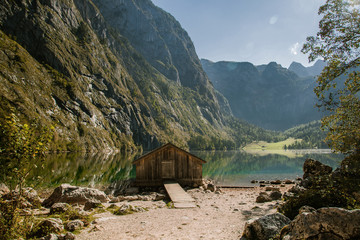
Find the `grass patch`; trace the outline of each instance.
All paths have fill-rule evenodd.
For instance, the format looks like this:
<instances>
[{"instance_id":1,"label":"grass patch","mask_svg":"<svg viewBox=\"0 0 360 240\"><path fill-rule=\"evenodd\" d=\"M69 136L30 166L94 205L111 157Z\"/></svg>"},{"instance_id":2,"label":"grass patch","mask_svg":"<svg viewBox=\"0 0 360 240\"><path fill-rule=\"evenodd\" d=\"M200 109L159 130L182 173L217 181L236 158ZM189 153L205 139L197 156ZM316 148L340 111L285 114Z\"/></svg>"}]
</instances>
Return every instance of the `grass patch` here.
<instances>
[{"instance_id":1,"label":"grass patch","mask_svg":"<svg viewBox=\"0 0 360 240\"><path fill-rule=\"evenodd\" d=\"M286 144L286 146L287 146L295 143L296 141L300 142L303 140L301 139L289 138L283 141L275 142L271 143L263 141L257 141L247 145L243 148L245 151L250 150L283 150Z\"/></svg>"}]
</instances>

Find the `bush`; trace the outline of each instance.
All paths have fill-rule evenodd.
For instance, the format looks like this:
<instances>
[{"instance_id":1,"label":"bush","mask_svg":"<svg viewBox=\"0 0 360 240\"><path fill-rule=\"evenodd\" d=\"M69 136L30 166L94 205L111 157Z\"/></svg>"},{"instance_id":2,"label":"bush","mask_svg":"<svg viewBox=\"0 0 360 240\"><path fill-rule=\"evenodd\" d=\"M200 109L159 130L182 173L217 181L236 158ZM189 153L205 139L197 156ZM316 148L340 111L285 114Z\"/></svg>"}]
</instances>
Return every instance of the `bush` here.
<instances>
[{"instance_id":1,"label":"bush","mask_svg":"<svg viewBox=\"0 0 360 240\"><path fill-rule=\"evenodd\" d=\"M46 128L40 128L35 125L30 125L21 123L17 115L13 113L0 119L0 182L4 183L9 187L10 191L9 195L7 199L0 199L0 235L6 239L11 239L20 237L26 235L26 229L25 218L19 217L19 208L25 199L24 192L25 183L26 179L33 169L44 160L44 154L49 144L52 137L52 132Z\"/></svg>"}]
</instances>

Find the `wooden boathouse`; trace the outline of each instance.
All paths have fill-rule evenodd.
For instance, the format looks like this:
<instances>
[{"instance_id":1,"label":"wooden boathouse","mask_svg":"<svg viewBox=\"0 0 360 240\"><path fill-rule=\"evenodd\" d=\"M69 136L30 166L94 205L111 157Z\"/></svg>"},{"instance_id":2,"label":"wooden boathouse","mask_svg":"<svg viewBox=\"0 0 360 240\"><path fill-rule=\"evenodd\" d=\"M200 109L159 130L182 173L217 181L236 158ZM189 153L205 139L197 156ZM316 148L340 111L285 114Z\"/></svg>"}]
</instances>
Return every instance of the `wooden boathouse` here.
<instances>
[{"instance_id":1,"label":"wooden boathouse","mask_svg":"<svg viewBox=\"0 0 360 240\"><path fill-rule=\"evenodd\" d=\"M194 155L170 143L168 143L142 156L132 163L136 165L136 177L135 186L163 186L164 181L173 180L177 181L181 186L188 186L201 185L202 179L202 164L207 162Z\"/></svg>"}]
</instances>

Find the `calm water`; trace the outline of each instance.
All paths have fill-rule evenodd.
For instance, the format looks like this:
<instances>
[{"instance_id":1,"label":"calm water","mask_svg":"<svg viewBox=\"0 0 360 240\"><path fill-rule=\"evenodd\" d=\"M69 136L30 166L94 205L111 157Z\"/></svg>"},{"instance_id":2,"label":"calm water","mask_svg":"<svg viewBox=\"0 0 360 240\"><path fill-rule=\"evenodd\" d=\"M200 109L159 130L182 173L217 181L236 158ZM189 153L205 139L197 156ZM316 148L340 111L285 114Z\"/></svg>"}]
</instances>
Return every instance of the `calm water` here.
<instances>
[{"instance_id":1,"label":"calm water","mask_svg":"<svg viewBox=\"0 0 360 240\"><path fill-rule=\"evenodd\" d=\"M203 166L203 176L215 179L220 185L249 186L251 180L293 179L298 176L302 176L302 167L306 158L312 158L336 168L341 160L343 156L334 154L281 152L276 154L263 151L259 153L247 153L243 151L194 151L192 153L207 161ZM62 183L69 183L75 185L88 186L95 187L108 186L110 183L131 178L135 178L135 173L132 161L140 156L132 155L115 154L111 155L97 154L85 154L63 153L65 154L49 155L42 168L37 168L34 176L41 176L41 180L34 180L34 183L42 187L52 187L57 186Z\"/></svg>"}]
</instances>

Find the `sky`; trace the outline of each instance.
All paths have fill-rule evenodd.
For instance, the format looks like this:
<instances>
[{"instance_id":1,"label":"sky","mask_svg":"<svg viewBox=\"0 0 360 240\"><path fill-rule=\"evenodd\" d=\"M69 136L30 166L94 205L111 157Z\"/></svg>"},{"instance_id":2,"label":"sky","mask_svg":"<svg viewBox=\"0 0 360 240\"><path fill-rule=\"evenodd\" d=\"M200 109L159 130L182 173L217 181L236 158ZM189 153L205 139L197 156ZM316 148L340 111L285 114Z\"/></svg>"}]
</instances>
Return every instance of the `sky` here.
<instances>
[{"instance_id":1,"label":"sky","mask_svg":"<svg viewBox=\"0 0 360 240\"><path fill-rule=\"evenodd\" d=\"M293 61L300 62L305 66L309 66L313 64L308 62L307 56L301 53L301 49L308 36L316 35L318 31L318 24L321 18L317 13L320 6L325 3L325 0L152 0L154 4L173 15L187 32L194 43L199 58L205 58L215 62L220 61L231 61L242 62L247 61L256 65L265 64L274 61L280 64L284 67L288 67Z\"/></svg>"}]
</instances>

